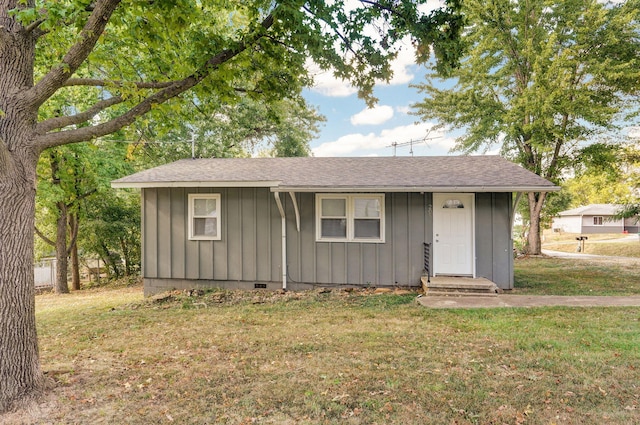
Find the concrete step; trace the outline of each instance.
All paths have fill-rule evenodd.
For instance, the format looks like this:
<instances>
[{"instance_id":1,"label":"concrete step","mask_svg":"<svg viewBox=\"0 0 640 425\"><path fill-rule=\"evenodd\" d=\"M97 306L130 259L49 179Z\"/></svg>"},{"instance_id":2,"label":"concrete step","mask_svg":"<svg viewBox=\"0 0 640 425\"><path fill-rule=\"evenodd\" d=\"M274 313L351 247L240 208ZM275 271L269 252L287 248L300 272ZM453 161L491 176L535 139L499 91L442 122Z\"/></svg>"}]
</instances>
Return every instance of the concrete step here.
<instances>
[{"instance_id":1,"label":"concrete step","mask_svg":"<svg viewBox=\"0 0 640 425\"><path fill-rule=\"evenodd\" d=\"M472 292L450 291L430 291L425 294L429 296L458 297L468 297L472 296L477 297L497 297L499 293L493 292L494 293L484 292Z\"/></svg>"},{"instance_id":2,"label":"concrete step","mask_svg":"<svg viewBox=\"0 0 640 425\"><path fill-rule=\"evenodd\" d=\"M423 289L426 295L470 296L477 295L484 295L495 296L502 291L490 280L482 278L456 277L448 276L439 276L428 278L424 275L422 282Z\"/></svg>"}]
</instances>

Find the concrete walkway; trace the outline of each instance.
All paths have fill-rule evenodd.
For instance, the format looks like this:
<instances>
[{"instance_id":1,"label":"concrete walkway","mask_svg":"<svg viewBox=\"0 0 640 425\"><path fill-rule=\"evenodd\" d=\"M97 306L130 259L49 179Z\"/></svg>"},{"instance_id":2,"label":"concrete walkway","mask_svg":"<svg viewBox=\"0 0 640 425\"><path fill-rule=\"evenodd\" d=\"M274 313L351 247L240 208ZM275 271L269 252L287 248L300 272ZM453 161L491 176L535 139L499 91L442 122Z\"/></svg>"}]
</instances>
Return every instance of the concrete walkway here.
<instances>
[{"instance_id":1,"label":"concrete walkway","mask_svg":"<svg viewBox=\"0 0 640 425\"><path fill-rule=\"evenodd\" d=\"M609 261L624 262L631 263L640 262L640 258L634 257L610 256L606 256L590 254L580 253L570 253L558 251L554 251L543 249L541 249L542 254L552 257L574 259L594 260L605 261Z\"/></svg>"},{"instance_id":2,"label":"concrete walkway","mask_svg":"<svg viewBox=\"0 0 640 425\"><path fill-rule=\"evenodd\" d=\"M457 297L439 296L425 296L418 298L418 302L425 307L430 308L490 308L537 307L556 306L579 307L640 307L640 296L546 296L501 294L497 296L461 296Z\"/></svg>"}]
</instances>

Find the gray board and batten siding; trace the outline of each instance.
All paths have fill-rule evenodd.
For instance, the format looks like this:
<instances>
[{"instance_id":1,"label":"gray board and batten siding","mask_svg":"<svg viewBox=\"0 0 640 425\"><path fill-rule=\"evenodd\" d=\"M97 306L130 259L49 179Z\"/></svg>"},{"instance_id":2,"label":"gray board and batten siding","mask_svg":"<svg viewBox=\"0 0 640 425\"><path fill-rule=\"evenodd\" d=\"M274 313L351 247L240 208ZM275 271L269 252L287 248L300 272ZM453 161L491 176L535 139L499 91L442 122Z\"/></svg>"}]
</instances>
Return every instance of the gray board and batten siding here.
<instances>
[{"instance_id":1,"label":"gray board and batten siding","mask_svg":"<svg viewBox=\"0 0 640 425\"><path fill-rule=\"evenodd\" d=\"M253 289L256 283L262 283L271 289L281 288L281 218L272 193L268 188L143 188L143 273L146 295L174 288L219 287ZM419 286L424 267L423 242L433 242L432 193L395 192L385 193L385 243L331 242L316 242L315 193L295 193L300 215L300 232L296 227L293 204L288 197L282 197L287 218L287 287L294 290L307 289L317 286ZM476 274L493 281L504 289L512 289L512 244L510 236L511 193L479 193L475 195L476 249ZM221 239L213 241L188 240L187 198L189 193L219 193L221 197Z\"/></svg>"},{"instance_id":2,"label":"gray board and batten siding","mask_svg":"<svg viewBox=\"0 0 640 425\"><path fill-rule=\"evenodd\" d=\"M285 285L289 289L303 289L315 286L419 286L424 267L424 243L431 244L428 266L433 267L434 240L433 193L473 193L473 275L491 280L504 289L513 288L513 264L511 230L513 216L512 193L557 191L558 186L498 156L451 156L446 157L306 158L242 158L182 160L137 173L112 182L115 188L139 188L142 192L143 275L146 295L172 288L213 287L232 287L252 289L257 286L278 289ZM316 232L317 194L351 195L363 194L384 195L384 242L319 241ZM189 240L189 195L193 193L219 194L220 240ZM286 238L286 250L281 248Z\"/></svg>"}]
</instances>

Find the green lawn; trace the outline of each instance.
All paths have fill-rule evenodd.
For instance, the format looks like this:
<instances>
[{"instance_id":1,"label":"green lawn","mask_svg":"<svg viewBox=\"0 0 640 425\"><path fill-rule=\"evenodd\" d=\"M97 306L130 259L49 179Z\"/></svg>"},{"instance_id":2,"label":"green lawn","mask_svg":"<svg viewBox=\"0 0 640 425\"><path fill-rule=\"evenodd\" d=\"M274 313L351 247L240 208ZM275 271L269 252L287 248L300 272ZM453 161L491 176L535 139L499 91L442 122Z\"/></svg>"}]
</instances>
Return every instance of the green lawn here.
<instances>
[{"instance_id":1,"label":"green lawn","mask_svg":"<svg viewBox=\"0 0 640 425\"><path fill-rule=\"evenodd\" d=\"M476 310L431 310L418 306L413 295L332 292L328 293L215 292L196 297L177 294L162 303L142 299L140 287L82 291L65 296L41 295L37 297L37 316L43 369L54 385L39 406L1 417L1 423L104 424L122 423L133 424L388 424L640 424L640 310L636 308L548 308Z\"/></svg>"},{"instance_id":2,"label":"green lawn","mask_svg":"<svg viewBox=\"0 0 640 425\"><path fill-rule=\"evenodd\" d=\"M584 249L583 253L595 255L608 256L615 256L640 258L640 237L637 235L627 235L626 234L595 234L585 235L589 238L584 242ZM581 235L566 233L555 233L548 230L544 232L544 238L543 249L554 251L573 253L577 252L578 242L575 238Z\"/></svg>"},{"instance_id":3,"label":"green lawn","mask_svg":"<svg viewBox=\"0 0 640 425\"><path fill-rule=\"evenodd\" d=\"M515 274L515 288L512 292L516 294L557 295L640 295L640 274L639 269L640 261L632 258L628 261L609 262L592 260L582 260L536 257L523 257L515 260L514 264Z\"/></svg>"}]
</instances>

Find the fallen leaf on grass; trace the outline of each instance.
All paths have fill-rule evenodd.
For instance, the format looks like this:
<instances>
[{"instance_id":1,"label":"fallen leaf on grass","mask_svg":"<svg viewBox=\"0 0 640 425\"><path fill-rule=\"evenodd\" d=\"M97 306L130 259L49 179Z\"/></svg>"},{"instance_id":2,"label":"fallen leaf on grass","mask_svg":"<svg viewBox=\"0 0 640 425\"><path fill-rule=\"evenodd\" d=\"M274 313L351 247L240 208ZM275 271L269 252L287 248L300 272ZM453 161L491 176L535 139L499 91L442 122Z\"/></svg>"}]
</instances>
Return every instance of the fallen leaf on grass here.
<instances>
[{"instance_id":1,"label":"fallen leaf on grass","mask_svg":"<svg viewBox=\"0 0 640 425\"><path fill-rule=\"evenodd\" d=\"M332 398L332 401L335 402L340 401L346 398L350 397L350 395L348 394L341 394L343 395L339 395Z\"/></svg>"},{"instance_id":2,"label":"fallen leaf on grass","mask_svg":"<svg viewBox=\"0 0 640 425\"><path fill-rule=\"evenodd\" d=\"M383 412L393 412L393 406L391 405L392 404L388 402L378 411Z\"/></svg>"}]
</instances>

